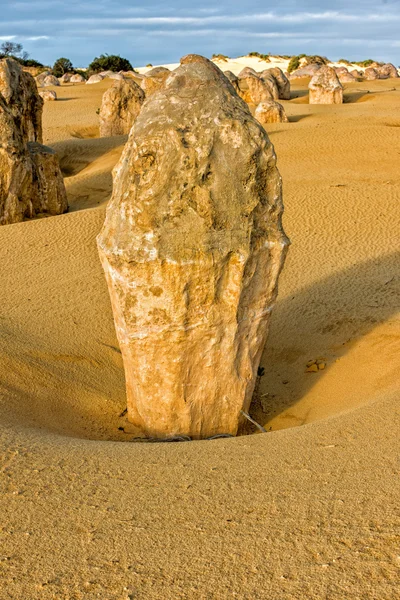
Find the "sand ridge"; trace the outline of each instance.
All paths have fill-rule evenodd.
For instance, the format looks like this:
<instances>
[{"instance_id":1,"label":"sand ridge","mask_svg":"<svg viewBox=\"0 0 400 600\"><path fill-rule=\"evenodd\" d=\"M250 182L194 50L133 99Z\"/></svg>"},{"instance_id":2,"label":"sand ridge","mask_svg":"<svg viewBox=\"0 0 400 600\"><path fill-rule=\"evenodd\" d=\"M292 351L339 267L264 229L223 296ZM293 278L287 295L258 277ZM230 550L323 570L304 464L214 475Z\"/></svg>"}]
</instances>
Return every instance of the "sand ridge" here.
<instances>
[{"instance_id":1,"label":"sand ridge","mask_svg":"<svg viewBox=\"0 0 400 600\"><path fill-rule=\"evenodd\" d=\"M94 242L111 192L111 174L126 138L97 138L97 109L108 83L59 87L60 101L44 105L44 142L58 149L72 209L67 214L0 228L0 353L1 361L0 400L1 514L0 599L64 600L154 598L326 599L394 599L398 582L399 498L398 475L399 427L398 392L399 350L399 219L399 84L390 80L346 85L344 106L309 106L304 82L293 82L291 101L282 101L291 122L268 126L284 182L285 226L292 242L262 363L265 369L252 408L252 415L272 432L233 439L175 444L125 444L136 435L126 422L124 378L106 285ZM304 373L307 360L324 356L327 369L318 373Z\"/></svg>"}]
</instances>

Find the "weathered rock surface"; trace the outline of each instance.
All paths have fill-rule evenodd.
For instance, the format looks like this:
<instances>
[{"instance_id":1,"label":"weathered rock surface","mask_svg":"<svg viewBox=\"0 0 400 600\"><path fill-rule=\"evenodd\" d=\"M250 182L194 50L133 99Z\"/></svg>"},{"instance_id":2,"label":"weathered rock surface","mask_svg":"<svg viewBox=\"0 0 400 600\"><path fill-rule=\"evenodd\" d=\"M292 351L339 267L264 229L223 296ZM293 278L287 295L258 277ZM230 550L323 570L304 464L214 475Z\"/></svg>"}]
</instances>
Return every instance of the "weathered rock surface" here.
<instances>
[{"instance_id":1,"label":"weathered rock surface","mask_svg":"<svg viewBox=\"0 0 400 600\"><path fill-rule=\"evenodd\" d=\"M236 434L243 410L248 411L268 330L269 316L277 294L277 282L286 252L287 240L281 225L282 206L280 177L273 148L264 129L253 117L228 80L215 65L203 57L190 55L181 59L181 66L169 75L165 88L153 94L145 103L134 125L120 161L114 171L114 187L105 222L97 241L109 288L117 332L125 367L129 419L146 435L160 437L183 434L196 438L205 438L221 433Z\"/></svg>"},{"instance_id":2,"label":"weathered rock surface","mask_svg":"<svg viewBox=\"0 0 400 600\"><path fill-rule=\"evenodd\" d=\"M99 115L100 123L100 137L105 137L117 135L123 135L129 133L145 99L145 92L132 80L124 80L120 81L115 81L112 87L105 92L102 99L102 103Z\"/></svg>"},{"instance_id":3,"label":"weathered rock surface","mask_svg":"<svg viewBox=\"0 0 400 600\"><path fill-rule=\"evenodd\" d=\"M80 74L73 74L70 79L70 83L84 83L85 81L84 77Z\"/></svg>"},{"instance_id":4,"label":"weathered rock surface","mask_svg":"<svg viewBox=\"0 0 400 600\"><path fill-rule=\"evenodd\" d=\"M380 79L396 78L400 77L399 76L398 72L395 66L391 63L388 63L381 66L380 66L376 69L378 73Z\"/></svg>"},{"instance_id":5,"label":"weathered rock surface","mask_svg":"<svg viewBox=\"0 0 400 600\"><path fill-rule=\"evenodd\" d=\"M278 99L290 100L290 81L279 67L267 69L260 73L260 77L263 78L266 76L272 76L276 83L278 90Z\"/></svg>"},{"instance_id":6,"label":"weathered rock surface","mask_svg":"<svg viewBox=\"0 0 400 600\"><path fill-rule=\"evenodd\" d=\"M379 79L379 74L376 68L372 67L367 67L364 72L364 76L366 80L374 80Z\"/></svg>"},{"instance_id":7,"label":"weathered rock surface","mask_svg":"<svg viewBox=\"0 0 400 600\"><path fill-rule=\"evenodd\" d=\"M265 100L274 100L274 94L272 86L270 82L265 81L252 73L248 72L244 77L238 77L239 93L240 97L248 104L256 105ZM275 95L277 98L278 92L275 84Z\"/></svg>"},{"instance_id":8,"label":"weathered rock surface","mask_svg":"<svg viewBox=\"0 0 400 600\"><path fill-rule=\"evenodd\" d=\"M343 101L343 88L334 69L328 66L322 66L316 73L309 83L309 104L341 104Z\"/></svg>"},{"instance_id":9,"label":"weathered rock surface","mask_svg":"<svg viewBox=\"0 0 400 600\"><path fill-rule=\"evenodd\" d=\"M24 140L35 142L42 142L42 121L43 101L39 95L35 81L30 74L22 70L19 64L11 58L0 60L0 94L3 98L7 106L10 110L16 124Z\"/></svg>"},{"instance_id":10,"label":"weathered rock surface","mask_svg":"<svg viewBox=\"0 0 400 600\"><path fill-rule=\"evenodd\" d=\"M111 79L118 80L124 80L124 75L120 73L112 73L107 76Z\"/></svg>"},{"instance_id":11,"label":"weathered rock surface","mask_svg":"<svg viewBox=\"0 0 400 600\"><path fill-rule=\"evenodd\" d=\"M42 136L41 117L43 102L39 95L33 78L27 73L23 72L15 61L6 59L0 62L0 225L14 223L40 213L59 214L67 210L67 199L63 180L56 155L54 151L37 142Z\"/></svg>"},{"instance_id":12,"label":"weathered rock surface","mask_svg":"<svg viewBox=\"0 0 400 600\"><path fill-rule=\"evenodd\" d=\"M99 74L93 74L95 75L90 76L88 80L87 79L86 84L94 84L103 81L104 77Z\"/></svg>"},{"instance_id":13,"label":"weathered rock surface","mask_svg":"<svg viewBox=\"0 0 400 600\"><path fill-rule=\"evenodd\" d=\"M71 73L64 73L59 79L60 84L62 84L69 83L71 79L72 75Z\"/></svg>"},{"instance_id":14,"label":"weathered rock surface","mask_svg":"<svg viewBox=\"0 0 400 600\"><path fill-rule=\"evenodd\" d=\"M44 79L43 84L44 87L51 86L59 86L60 84L59 80L53 75L49 75Z\"/></svg>"},{"instance_id":15,"label":"weathered rock surface","mask_svg":"<svg viewBox=\"0 0 400 600\"><path fill-rule=\"evenodd\" d=\"M45 79L47 79L45 78L53 73L50 72L52 71L46 70L35 77L36 85L37 83L38 87L42 87Z\"/></svg>"},{"instance_id":16,"label":"weathered rock surface","mask_svg":"<svg viewBox=\"0 0 400 600\"><path fill-rule=\"evenodd\" d=\"M228 70L226 71L224 71L224 76L225 75L232 85L237 93L239 93L240 89L239 88L239 80L237 76L232 72Z\"/></svg>"},{"instance_id":17,"label":"weathered rock surface","mask_svg":"<svg viewBox=\"0 0 400 600\"><path fill-rule=\"evenodd\" d=\"M274 100L278 100L279 98L279 91L276 79L274 78L272 74L266 71L264 71L260 76L260 78L267 87L269 89L271 96Z\"/></svg>"},{"instance_id":18,"label":"weathered rock surface","mask_svg":"<svg viewBox=\"0 0 400 600\"><path fill-rule=\"evenodd\" d=\"M258 74L256 70L250 67L244 67L240 72L238 75L238 78L245 78L249 76L249 75L253 75L257 77L258 77Z\"/></svg>"},{"instance_id":19,"label":"weathered rock surface","mask_svg":"<svg viewBox=\"0 0 400 600\"><path fill-rule=\"evenodd\" d=\"M317 63L312 63L307 65L306 65L292 72L289 76L290 80L294 79L305 78L313 77L320 69L321 65Z\"/></svg>"},{"instance_id":20,"label":"weathered rock surface","mask_svg":"<svg viewBox=\"0 0 400 600\"><path fill-rule=\"evenodd\" d=\"M57 95L55 91L51 90L45 90L47 91L43 91L39 92L39 96L43 99L44 102L52 101L56 101L57 99Z\"/></svg>"},{"instance_id":21,"label":"weathered rock surface","mask_svg":"<svg viewBox=\"0 0 400 600\"><path fill-rule=\"evenodd\" d=\"M354 69L350 71L350 73L355 79L362 78L364 76L363 72L360 71L356 69Z\"/></svg>"},{"instance_id":22,"label":"weathered rock surface","mask_svg":"<svg viewBox=\"0 0 400 600\"><path fill-rule=\"evenodd\" d=\"M167 79L172 72L168 69L163 67L156 67L147 72L142 80L140 85L145 92L146 96L147 97L158 91L163 88Z\"/></svg>"},{"instance_id":23,"label":"weathered rock surface","mask_svg":"<svg viewBox=\"0 0 400 600\"><path fill-rule=\"evenodd\" d=\"M337 75L340 82L341 83L351 82L355 82L357 80L356 79L353 74L348 71L348 69L342 68L338 68L340 69L335 69Z\"/></svg>"},{"instance_id":24,"label":"weathered rock surface","mask_svg":"<svg viewBox=\"0 0 400 600\"><path fill-rule=\"evenodd\" d=\"M255 117L262 125L270 123L286 123L290 121L287 116L283 106L279 103L275 101L269 100L260 103L257 107L255 111Z\"/></svg>"}]
</instances>

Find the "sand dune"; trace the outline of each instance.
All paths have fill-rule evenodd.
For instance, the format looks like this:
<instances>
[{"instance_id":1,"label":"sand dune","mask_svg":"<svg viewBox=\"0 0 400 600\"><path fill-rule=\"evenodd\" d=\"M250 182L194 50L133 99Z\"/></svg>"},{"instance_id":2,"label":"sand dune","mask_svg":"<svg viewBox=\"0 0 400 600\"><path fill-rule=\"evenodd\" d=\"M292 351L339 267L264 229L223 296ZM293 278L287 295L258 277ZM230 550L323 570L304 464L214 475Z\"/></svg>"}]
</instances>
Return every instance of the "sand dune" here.
<instances>
[{"instance_id":1,"label":"sand dune","mask_svg":"<svg viewBox=\"0 0 400 600\"><path fill-rule=\"evenodd\" d=\"M399 440L398 385L400 333L399 320L399 116L400 88L391 80L346 85L343 106L309 106L305 83L293 82L292 101L282 101L291 122L268 126L284 181L285 227L292 242L262 364L265 370L252 405L252 416L273 432L230 439L176 444L128 444L136 434L123 415L125 404L124 377L105 280L94 245L111 191L111 172L122 151L125 137L98 139L96 111L109 84L63 86L57 90L60 101L45 104L44 140L58 151L70 201L69 214L0 227L0 389L1 505L0 598L43 600L185 598L297 599L393 598L397 595L399 514L398 461ZM327 368L317 373L305 373L307 360L324 357Z\"/></svg>"}]
</instances>

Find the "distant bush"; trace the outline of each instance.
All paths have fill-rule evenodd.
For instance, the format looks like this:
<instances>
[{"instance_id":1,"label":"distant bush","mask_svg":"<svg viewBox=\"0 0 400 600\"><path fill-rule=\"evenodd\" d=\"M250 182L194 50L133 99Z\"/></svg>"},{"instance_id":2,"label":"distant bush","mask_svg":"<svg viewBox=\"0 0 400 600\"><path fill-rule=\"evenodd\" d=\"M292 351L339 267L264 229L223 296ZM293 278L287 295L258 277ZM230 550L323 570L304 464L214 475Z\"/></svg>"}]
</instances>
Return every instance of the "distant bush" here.
<instances>
[{"instance_id":1,"label":"distant bush","mask_svg":"<svg viewBox=\"0 0 400 600\"><path fill-rule=\"evenodd\" d=\"M366 60L353 63L355 64L362 67L368 67L376 62L371 59L368 59Z\"/></svg>"},{"instance_id":2,"label":"distant bush","mask_svg":"<svg viewBox=\"0 0 400 600\"><path fill-rule=\"evenodd\" d=\"M89 75L87 71L85 71L78 69L73 69L73 73L75 74L79 74L80 75L86 80L88 79Z\"/></svg>"},{"instance_id":3,"label":"distant bush","mask_svg":"<svg viewBox=\"0 0 400 600\"><path fill-rule=\"evenodd\" d=\"M99 56L101 57L96 57L90 64L88 68L91 73L97 73L108 70L116 72L133 70L131 63L126 59L117 55L111 55L103 54Z\"/></svg>"},{"instance_id":4,"label":"distant bush","mask_svg":"<svg viewBox=\"0 0 400 600\"><path fill-rule=\"evenodd\" d=\"M149 63L145 66L148 68L152 68L154 66L150 63Z\"/></svg>"},{"instance_id":5,"label":"distant bush","mask_svg":"<svg viewBox=\"0 0 400 600\"><path fill-rule=\"evenodd\" d=\"M299 56L294 56L290 59L287 70L289 74L290 73L296 70L300 67L300 60Z\"/></svg>"},{"instance_id":6,"label":"distant bush","mask_svg":"<svg viewBox=\"0 0 400 600\"><path fill-rule=\"evenodd\" d=\"M65 73L72 72L73 70L73 66L71 61L67 58L62 57L62 58L57 59L54 64L52 70L54 76L57 77L62 77Z\"/></svg>"},{"instance_id":7,"label":"distant bush","mask_svg":"<svg viewBox=\"0 0 400 600\"><path fill-rule=\"evenodd\" d=\"M248 55L248 56L253 57L257 57L260 59L265 61L266 62L270 62L270 55L268 54L262 54L258 52L250 52Z\"/></svg>"},{"instance_id":8,"label":"distant bush","mask_svg":"<svg viewBox=\"0 0 400 600\"><path fill-rule=\"evenodd\" d=\"M309 64L314 64L327 65L329 62L328 58L326 57L321 56L317 55L306 55L305 57L307 66Z\"/></svg>"},{"instance_id":9,"label":"distant bush","mask_svg":"<svg viewBox=\"0 0 400 600\"><path fill-rule=\"evenodd\" d=\"M341 59L338 60L338 63L349 65L350 65L351 67L352 63L346 59L341 58Z\"/></svg>"},{"instance_id":10,"label":"distant bush","mask_svg":"<svg viewBox=\"0 0 400 600\"><path fill-rule=\"evenodd\" d=\"M228 56L221 54L213 54L212 56L212 60L218 60L226 62L229 59Z\"/></svg>"}]
</instances>

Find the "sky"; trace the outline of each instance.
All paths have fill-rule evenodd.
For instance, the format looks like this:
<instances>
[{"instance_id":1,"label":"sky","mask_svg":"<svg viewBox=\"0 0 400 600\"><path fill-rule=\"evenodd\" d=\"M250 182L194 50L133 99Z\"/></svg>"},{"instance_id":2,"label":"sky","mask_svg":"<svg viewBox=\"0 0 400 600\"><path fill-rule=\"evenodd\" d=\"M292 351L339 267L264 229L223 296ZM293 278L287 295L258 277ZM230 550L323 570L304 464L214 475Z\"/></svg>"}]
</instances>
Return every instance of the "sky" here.
<instances>
[{"instance_id":1,"label":"sky","mask_svg":"<svg viewBox=\"0 0 400 600\"><path fill-rule=\"evenodd\" d=\"M49 66L60 56L71 59L75 67L86 67L94 57L103 53L120 55L129 59L133 66L178 62L180 57L188 53L197 53L210 57L215 52L235 57L254 51L275 54L320 54L335 60L342 58L353 60L373 59L400 64L400 0L368 0L328 2L320 0L303 1L283 0L276 2L236 0L172 0L168 2L125 0L0 0L0 41L9 40L20 42L33 58Z\"/></svg>"}]
</instances>

